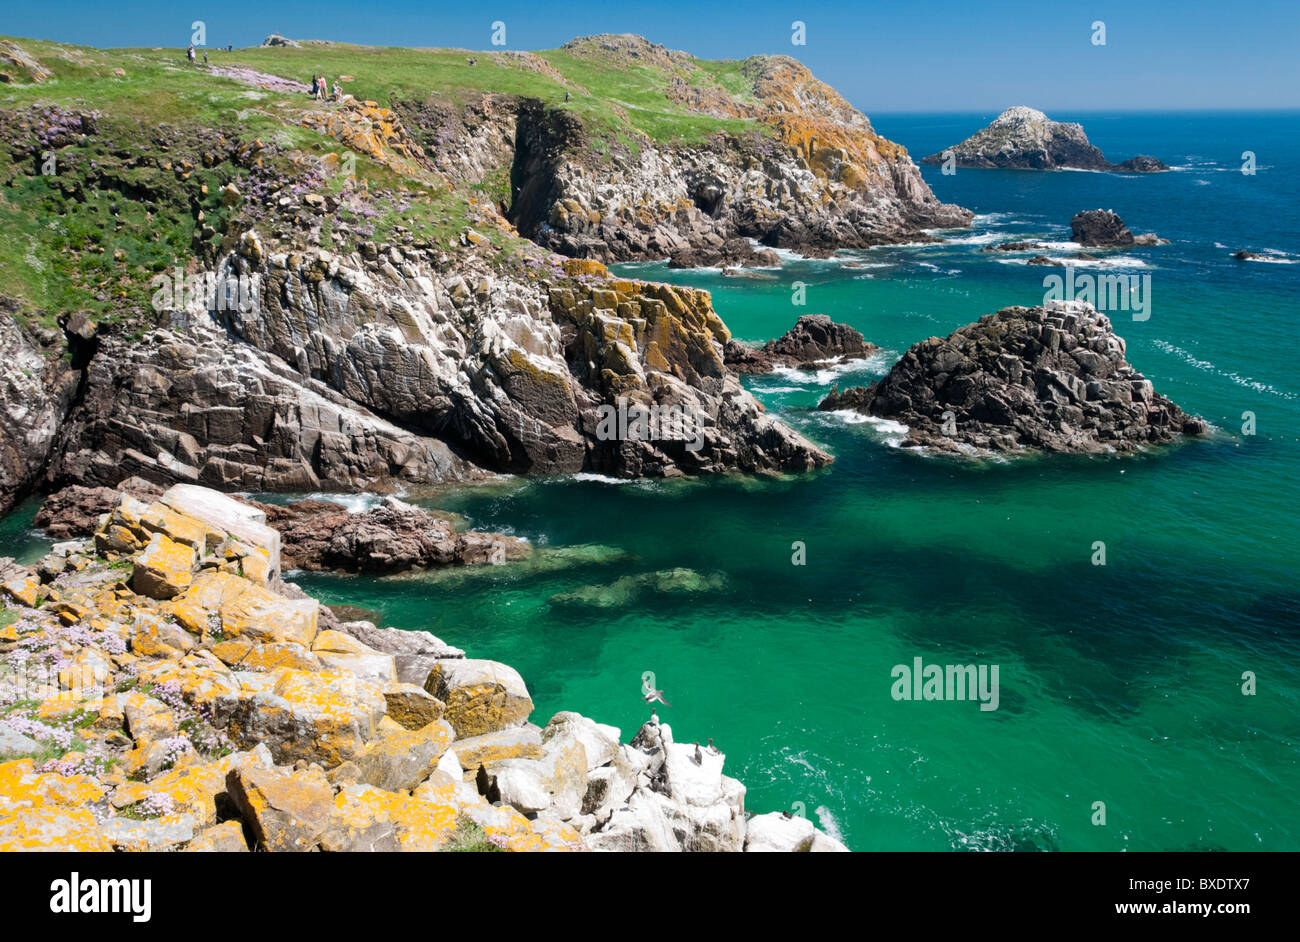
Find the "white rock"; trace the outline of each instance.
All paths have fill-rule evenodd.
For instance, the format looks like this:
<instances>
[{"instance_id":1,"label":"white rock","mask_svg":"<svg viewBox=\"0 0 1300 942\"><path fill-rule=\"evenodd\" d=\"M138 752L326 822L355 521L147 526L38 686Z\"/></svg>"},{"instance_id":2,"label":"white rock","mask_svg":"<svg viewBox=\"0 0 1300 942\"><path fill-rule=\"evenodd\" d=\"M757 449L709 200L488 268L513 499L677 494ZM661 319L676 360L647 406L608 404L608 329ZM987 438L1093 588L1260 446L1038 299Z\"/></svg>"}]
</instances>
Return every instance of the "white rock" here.
<instances>
[{"instance_id":1,"label":"white rock","mask_svg":"<svg viewBox=\"0 0 1300 942\"><path fill-rule=\"evenodd\" d=\"M744 848L745 852L810 852L817 833L815 826L805 818L793 815L788 817L783 813L774 812L753 817L749 820L746 829Z\"/></svg>"}]
</instances>

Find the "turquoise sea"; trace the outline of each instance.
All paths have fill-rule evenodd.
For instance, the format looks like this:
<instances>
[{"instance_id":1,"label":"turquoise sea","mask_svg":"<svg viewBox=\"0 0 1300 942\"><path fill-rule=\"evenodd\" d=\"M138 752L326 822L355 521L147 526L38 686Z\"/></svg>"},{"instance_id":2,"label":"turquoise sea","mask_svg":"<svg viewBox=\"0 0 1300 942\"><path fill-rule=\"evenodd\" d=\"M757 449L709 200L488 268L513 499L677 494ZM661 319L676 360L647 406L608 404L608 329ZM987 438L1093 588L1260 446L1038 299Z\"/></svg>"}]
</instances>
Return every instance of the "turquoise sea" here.
<instances>
[{"instance_id":1,"label":"turquoise sea","mask_svg":"<svg viewBox=\"0 0 1300 942\"><path fill-rule=\"evenodd\" d=\"M975 225L936 245L884 247L820 261L791 258L762 280L630 264L624 273L707 288L736 337L757 342L784 333L800 313L824 313L858 328L885 353L846 369L754 377L747 384L768 407L835 455L830 468L804 476L620 483L597 478L522 479L426 496L476 526L528 536L540 549L532 563L389 580L304 574L297 581L326 601L369 607L387 624L431 632L475 655L515 665L535 695L537 723L566 708L632 732L649 715L639 696L642 672L651 671L673 706L658 708L680 741L715 739L754 812L800 809L856 850L1300 850L1300 372L1295 339L1300 301L1300 113L1071 114L1112 160L1150 153L1176 168L1160 176L923 169L938 196L976 211ZM981 248L1026 237L1064 242L1073 213L1098 206L1117 210L1135 232L1156 232L1172 243L1108 255L1106 272L1151 275L1149 320L1112 314L1131 361L1166 395L1216 426L1211 438L1140 456L973 462L928 458L896 449L891 429L813 410L832 384L861 384L881 375L909 345L1011 304L1041 304L1045 269ZM982 712L976 702L900 702L890 698L892 666L924 663L999 665L1000 708ZM920 157L963 139L995 115L873 115L876 128ZM0 552L34 554L30 503L0 524ZM596 607L552 598L585 587L606 587ZM1270 254L1271 262L1236 262L1229 253L1242 248ZM806 307L791 305L793 281L806 283ZM791 565L793 542L806 546L806 566ZM1244 150L1256 154L1257 173L1241 174ZM680 568L696 571L648 581L635 577ZM1095 542L1105 542L1106 566L1093 565ZM1242 694L1245 671L1256 676L1256 694ZM1105 802L1106 825L1094 824L1094 802ZM1242 434L1245 412L1254 413L1255 434Z\"/></svg>"}]
</instances>

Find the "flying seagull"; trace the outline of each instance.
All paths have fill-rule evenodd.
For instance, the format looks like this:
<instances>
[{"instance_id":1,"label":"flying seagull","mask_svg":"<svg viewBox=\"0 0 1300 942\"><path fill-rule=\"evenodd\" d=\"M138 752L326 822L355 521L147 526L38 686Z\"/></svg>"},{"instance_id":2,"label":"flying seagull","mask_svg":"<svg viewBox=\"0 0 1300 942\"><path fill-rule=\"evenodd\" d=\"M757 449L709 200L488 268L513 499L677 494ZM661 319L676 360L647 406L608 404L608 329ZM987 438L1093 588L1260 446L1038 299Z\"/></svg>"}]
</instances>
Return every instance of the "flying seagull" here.
<instances>
[{"instance_id":1,"label":"flying seagull","mask_svg":"<svg viewBox=\"0 0 1300 942\"><path fill-rule=\"evenodd\" d=\"M647 682L643 684L642 692L645 703L659 702L670 707L671 705L664 697L664 691L654 689L652 685Z\"/></svg>"}]
</instances>

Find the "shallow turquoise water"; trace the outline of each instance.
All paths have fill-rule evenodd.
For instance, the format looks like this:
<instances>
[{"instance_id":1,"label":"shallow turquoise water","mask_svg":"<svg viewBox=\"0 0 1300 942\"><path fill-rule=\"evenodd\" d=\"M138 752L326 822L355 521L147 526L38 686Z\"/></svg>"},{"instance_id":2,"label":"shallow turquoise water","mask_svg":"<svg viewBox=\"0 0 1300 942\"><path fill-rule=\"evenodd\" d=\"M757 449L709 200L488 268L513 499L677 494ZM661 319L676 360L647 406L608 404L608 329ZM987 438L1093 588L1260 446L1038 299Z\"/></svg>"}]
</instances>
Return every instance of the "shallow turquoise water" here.
<instances>
[{"instance_id":1,"label":"shallow turquoise water","mask_svg":"<svg viewBox=\"0 0 1300 942\"><path fill-rule=\"evenodd\" d=\"M1300 388L1294 344L1300 265L1238 263L1227 256L1235 248L1274 249L1300 259L1298 116L1081 116L1091 136L1113 159L1149 152L1185 169L1156 177L924 170L935 191L982 214L947 245L882 248L855 254L872 268L791 259L766 282L639 264L626 272L710 288L717 308L738 338L758 341L784 332L801 312L823 312L855 326L887 352L844 373L759 376L749 384L766 405L835 454L836 464L818 473L781 479L619 483L539 478L441 494L432 502L461 512L472 525L526 535L540 548L538 563L394 580L303 575L301 585L328 601L373 607L388 624L429 630L476 655L518 667L534 695L539 723L564 708L633 730L649 714L639 698L640 675L650 669L674 706L658 708L681 742L714 738L756 812L802 807L856 849L1300 849L1300 591L1297 587ZM830 386L878 377L907 346L1012 303L1040 303L1047 272L981 253L982 244L1038 236L1063 239L1074 211L1101 206L1117 209L1136 231L1156 231L1173 244L1129 251L1120 270L1152 274L1152 317L1142 323L1114 315L1131 360L1165 394L1219 427L1211 439L1137 457L971 464L924 458L890 447L887 431L811 410ZM890 667L920 656L928 663L1000 665L1000 709L983 713L974 702L894 702ZM551 602L558 593L676 567L721 575L721 588L689 594L623 592L600 610ZM957 141L993 116L885 116L876 127L920 156ZM1260 154L1255 178L1235 172L1247 146ZM791 283L807 283L807 306L791 306ZM1242 695L1242 671L1257 673L1258 695ZM807 566L791 566L792 542L806 543ZM1257 435L1241 435L1242 412L1256 413ZM1094 541L1106 542L1107 566L1091 565ZM1107 826L1092 825L1095 801L1106 802ZM10 518L0 540L8 544L24 527Z\"/></svg>"}]
</instances>

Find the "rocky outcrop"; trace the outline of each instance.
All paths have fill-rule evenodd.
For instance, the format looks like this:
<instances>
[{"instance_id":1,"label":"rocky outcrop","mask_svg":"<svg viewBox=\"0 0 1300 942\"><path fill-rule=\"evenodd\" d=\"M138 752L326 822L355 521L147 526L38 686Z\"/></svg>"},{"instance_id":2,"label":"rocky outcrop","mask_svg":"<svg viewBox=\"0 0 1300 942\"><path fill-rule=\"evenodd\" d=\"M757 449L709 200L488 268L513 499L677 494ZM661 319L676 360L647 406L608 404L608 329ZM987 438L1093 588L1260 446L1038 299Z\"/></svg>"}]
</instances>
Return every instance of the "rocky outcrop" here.
<instances>
[{"instance_id":1,"label":"rocky outcrop","mask_svg":"<svg viewBox=\"0 0 1300 942\"><path fill-rule=\"evenodd\" d=\"M10 40L0 40L0 84L14 84L41 83L49 79L53 74L39 60L16 43Z\"/></svg>"},{"instance_id":2,"label":"rocky outcrop","mask_svg":"<svg viewBox=\"0 0 1300 942\"><path fill-rule=\"evenodd\" d=\"M35 515L34 524L56 540L65 540L90 536L97 527L101 516L112 511L125 491L140 500L151 501L161 496L162 488L152 482L139 478L127 478L114 487L88 487L72 485L47 496Z\"/></svg>"},{"instance_id":3,"label":"rocky outcrop","mask_svg":"<svg viewBox=\"0 0 1300 942\"><path fill-rule=\"evenodd\" d=\"M280 535L282 560L288 569L389 573L449 565L497 564L526 557L532 548L525 540L503 534L474 531L457 532L451 520L391 497L385 497L379 505L358 513L332 501L310 499L281 504L269 504L243 498L235 498L258 512ZM34 523L58 540L92 535L104 515L114 512L125 493L143 502L159 498L162 488L141 478L129 478L113 488L72 485L48 496L38 511Z\"/></svg>"},{"instance_id":4,"label":"rocky outcrop","mask_svg":"<svg viewBox=\"0 0 1300 942\"><path fill-rule=\"evenodd\" d=\"M780 267L780 256L774 250L758 248L748 239L738 238L729 240L716 247L691 247L674 252L669 258L668 267L677 269L729 267L751 268L756 267Z\"/></svg>"},{"instance_id":5,"label":"rocky outcrop","mask_svg":"<svg viewBox=\"0 0 1300 942\"><path fill-rule=\"evenodd\" d=\"M498 564L525 557L531 549L526 541L503 534L469 531L458 534L450 521L392 497L387 497L379 505L356 514L333 502L316 500L296 501L285 506L259 505L267 514L269 524L281 533L284 565L294 569L387 573L450 565Z\"/></svg>"},{"instance_id":6,"label":"rocky outcrop","mask_svg":"<svg viewBox=\"0 0 1300 942\"><path fill-rule=\"evenodd\" d=\"M271 254L251 232L219 268L216 298L228 283L252 284L257 295L247 309L174 311L173 323L134 345L112 340L90 365L82 403L64 430L49 482L112 485L126 473L161 482L193 481L225 489L268 490L383 487L390 481L434 482L473 480L487 471L556 473L590 469L623 476L805 469L827 463L828 456L766 414L722 363L721 348L729 336L705 292L610 278L601 266L580 262L536 284L500 276L482 263L443 268L431 250L368 245L355 255L337 256L323 250ZM602 407L617 408L619 398L690 413L703 441L691 451L680 438L608 440L599 435Z\"/></svg>"},{"instance_id":7,"label":"rocky outcrop","mask_svg":"<svg viewBox=\"0 0 1300 942\"><path fill-rule=\"evenodd\" d=\"M542 730L528 723L534 704L521 675L502 663L469 659L423 632L396 632L357 622L330 628L317 601L280 583L280 542L257 508L205 488L177 484L149 505L124 494L90 540L65 544L33 570L0 560L0 594L15 617L0 628L0 740L7 752L39 754L0 762L0 850L305 851L839 850L843 847L819 831L785 835L765 819L748 834L743 784L722 774L724 758L716 749L676 744L667 725L651 721L626 745L619 730L574 713L558 712ZM406 660L420 682L402 679L394 649L432 661ZM166 562L150 556L165 547Z\"/></svg>"},{"instance_id":8,"label":"rocky outcrop","mask_svg":"<svg viewBox=\"0 0 1300 942\"><path fill-rule=\"evenodd\" d=\"M1096 209L1078 212L1071 220L1071 239L1084 246L1109 247L1121 247L1133 245L1150 245L1167 244L1167 240L1161 239L1153 233L1135 236L1125 225L1122 219L1111 210Z\"/></svg>"},{"instance_id":9,"label":"rocky outcrop","mask_svg":"<svg viewBox=\"0 0 1300 942\"><path fill-rule=\"evenodd\" d=\"M1206 423L1155 392L1152 383L1125 361L1125 341L1113 333L1109 319L1082 302L1060 302L1050 307L1009 307L941 338L931 338L912 346L885 378L869 386L831 392L818 408L826 411L848 409L905 424L909 431L901 445L967 455L1032 451L1100 453L1129 451L1207 432Z\"/></svg>"},{"instance_id":10,"label":"rocky outcrop","mask_svg":"<svg viewBox=\"0 0 1300 942\"><path fill-rule=\"evenodd\" d=\"M1049 170L1066 168L1133 173L1158 172L1169 168L1154 158L1138 156L1115 165L1106 159L1103 153L1089 142L1081 124L1051 121L1043 112L1023 106L1016 106L1006 110L987 127L947 150L925 157L922 162L928 164L942 164L950 152L957 167Z\"/></svg>"},{"instance_id":11,"label":"rocky outcrop","mask_svg":"<svg viewBox=\"0 0 1300 942\"><path fill-rule=\"evenodd\" d=\"M796 61L784 56L759 56L744 61L744 73L753 93L734 97L689 81L691 57L665 50L637 36L598 36L575 40L563 47L569 55L601 62L655 63L677 75L667 94L690 110L717 117L753 120L755 134L717 135L698 145L665 147L647 139L611 165L595 167L586 129L574 113L527 103L519 112L514 177L523 181L509 213L522 234L562 254L611 261L665 258L688 252L711 255L739 236L767 245L816 252L915 239L923 229L966 226L972 217L969 211L937 201L904 148L877 135L868 119Z\"/></svg>"},{"instance_id":12,"label":"rocky outcrop","mask_svg":"<svg viewBox=\"0 0 1300 942\"><path fill-rule=\"evenodd\" d=\"M740 373L769 373L777 367L813 368L836 360L862 358L878 350L876 345L866 342L862 334L848 325L836 323L826 314L800 315L793 329L779 338L768 341L760 348L753 348L731 339L723 350L726 365Z\"/></svg>"}]
</instances>

